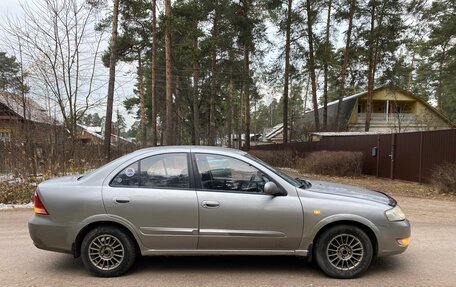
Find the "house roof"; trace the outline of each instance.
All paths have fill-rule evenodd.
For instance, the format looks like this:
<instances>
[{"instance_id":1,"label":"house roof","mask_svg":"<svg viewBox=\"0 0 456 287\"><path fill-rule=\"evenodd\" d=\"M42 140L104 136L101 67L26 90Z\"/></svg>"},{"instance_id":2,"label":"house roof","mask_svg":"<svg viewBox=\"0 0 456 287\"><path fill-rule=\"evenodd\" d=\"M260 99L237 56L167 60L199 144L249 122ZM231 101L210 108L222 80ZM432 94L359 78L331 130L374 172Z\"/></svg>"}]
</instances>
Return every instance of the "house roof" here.
<instances>
[{"instance_id":1,"label":"house roof","mask_svg":"<svg viewBox=\"0 0 456 287\"><path fill-rule=\"evenodd\" d=\"M269 140L273 138L281 133L283 129L283 123L280 123L270 129L265 135L265 139Z\"/></svg>"},{"instance_id":2,"label":"house roof","mask_svg":"<svg viewBox=\"0 0 456 287\"><path fill-rule=\"evenodd\" d=\"M358 97L365 93L359 93L357 94L343 98L340 109L340 121L341 127L347 127L353 109ZM312 130L314 126L314 110L305 112L303 117L298 124L300 126L305 130ZM333 101L335 102L328 103L327 117L328 121L328 126L334 125L336 118L338 105L338 101ZM319 121L323 123L323 107L318 108L319 116Z\"/></svg>"},{"instance_id":3,"label":"house roof","mask_svg":"<svg viewBox=\"0 0 456 287\"><path fill-rule=\"evenodd\" d=\"M343 98L341 103L340 114L340 122L342 127L348 127L348 123L352 112L356 103L356 101L359 97L367 95L367 91L363 91ZM428 103L421 98L415 95L408 91L398 88L387 85L383 85L374 89L373 92L377 92L386 89L394 89L394 91L400 92L405 94L410 97L420 102L450 125L454 127L453 123L441 113ZM339 103L338 99L327 104L328 110L327 114L328 116L328 125L330 126L335 122L335 118L337 113L337 108ZM314 110L305 112L302 125L314 126ZM320 122L324 121L323 120L323 105L318 108Z\"/></svg>"},{"instance_id":4,"label":"house roof","mask_svg":"<svg viewBox=\"0 0 456 287\"><path fill-rule=\"evenodd\" d=\"M29 97L25 96L25 113L26 111L25 119L33 122L50 124L54 123L54 119L47 114L45 109L36 102ZM24 118L24 102L22 96L17 94L8 92L0 91L0 103L9 110L3 112L16 116L20 118Z\"/></svg>"},{"instance_id":5,"label":"house roof","mask_svg":"<svg viewBox=\"0 0 456 287\"><path fill-rule=\"evenodd\" d=\"M250 138L255 138L255 136L257 137L261 136L261 133L256 133L258 134L252 133L249 134ZM231 134L232 139L233 141L237 141L238 139L238 134L232 133L234 134ZM243 132L241 135L241 140L244 141L245 139L245 135Z\"/></svg>"},{"instance_id":6,"label":"house roof","mask_svg":"<svg viewBox=\"0 0 456 287\"><path fill-rule=\"evenodd\" d=\"M95 131L94 127L91 127L87 126L77 123L77 126L81 128L82 128L83 131L93 136L102 140L105 138L100 134L99 134ZM100 128L100 133L101 131L101 126Z\"/></svg>"},{"instance_id":7,"label":"house roof","mask_svg":"<svg viewBox=\"0 0 456 287\"><path fill-rule=\"evenodd\" d=\"M400 89L397 89L397 91L399 91L411 97L420 102L436 114L442 119L450 125L450 126L455 127L455 124L454 124L444 115L426 101L419 97L415 95L408 91Z\"/></svg>"},{"instance_id":8,"label":"house roof","mask_svg":"<svg viewBox=\"0 0 456 287\"><path fill-rule=\"evenodd\" d=\"M104 137L102 134L102 127L85 126L85 125L78 123L77 124L78 128L79 127L85 132L103 141ZM114 134L111 134L111 136L118 140L123 141L128 143L132 143L134 142L130 139L125 138ZM115 144L111 142L112 146L113 145Z\"/></svg>"},{"instance_id":9,"label":"house roof","mask_svg":"<svg viewBox=\"0 0 456 287\"><path fill-rule=\"evenodd\" d=\"M323 137L328 137L345 136L349 136L368 135L389 134L392 132L388 131L368 131L370 132L362 131L346 131L344 132L312 132L311 135L313 135Z\"/></svg>"}]
</instances>

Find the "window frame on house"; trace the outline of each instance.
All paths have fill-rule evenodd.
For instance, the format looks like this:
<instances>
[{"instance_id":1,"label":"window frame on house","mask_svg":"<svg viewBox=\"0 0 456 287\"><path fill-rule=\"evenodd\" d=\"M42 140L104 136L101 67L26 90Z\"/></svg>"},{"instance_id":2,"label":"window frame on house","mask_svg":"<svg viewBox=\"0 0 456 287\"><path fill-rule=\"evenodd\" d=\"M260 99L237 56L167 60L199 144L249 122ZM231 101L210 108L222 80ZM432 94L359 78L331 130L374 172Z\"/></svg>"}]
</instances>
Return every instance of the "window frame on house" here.
<instances>
[{"instance_id":1,"label":"window frame on house","mask_svg":"<svg viewBox=\"0 0 456 287\"><path fill-rule=\"evenodd\" d=\"M11 140L11 132L8 130L0 130L0 142L10 142Z\"/></svg>"}]
</instances>

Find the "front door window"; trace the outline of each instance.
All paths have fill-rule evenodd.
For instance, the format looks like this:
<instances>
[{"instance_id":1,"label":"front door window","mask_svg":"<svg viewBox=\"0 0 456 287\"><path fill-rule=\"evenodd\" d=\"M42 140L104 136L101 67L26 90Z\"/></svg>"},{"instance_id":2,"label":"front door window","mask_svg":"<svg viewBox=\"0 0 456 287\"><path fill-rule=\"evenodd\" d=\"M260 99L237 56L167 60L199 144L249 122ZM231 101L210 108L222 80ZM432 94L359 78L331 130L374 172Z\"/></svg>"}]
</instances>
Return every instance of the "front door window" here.
<instances>
[{"instance_id":1,"label":"front door window","mask_svg":"<svg viewBox=\"0 0 456 287\"><path fill-rule=\"evenodd\" d=\"M237 159L221 155L201 154L195 154L199 177L201 181L202 190L221 190L237 192L258 193L262 193L266 182L271 180L263 173L254 167L244 162Z\"/></svg>"}]
</instances>

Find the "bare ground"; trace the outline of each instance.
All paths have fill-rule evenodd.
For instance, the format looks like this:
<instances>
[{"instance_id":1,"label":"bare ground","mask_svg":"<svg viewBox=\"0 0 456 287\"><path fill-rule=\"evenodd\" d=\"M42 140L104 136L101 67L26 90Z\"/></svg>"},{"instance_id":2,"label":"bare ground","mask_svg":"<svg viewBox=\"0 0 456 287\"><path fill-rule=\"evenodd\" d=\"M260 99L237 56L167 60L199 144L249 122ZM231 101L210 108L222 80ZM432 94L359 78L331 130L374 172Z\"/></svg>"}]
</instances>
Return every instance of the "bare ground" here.
<instances>
[{"instance_id":1,"label":"bare ground","mask_svg":"<svg viewBox=\"0 0 456 287\"><path fill-rule=\"evenodd\" d=\"M412 223L412 239L410 247L404 254L388 257L375 258L370 269L360 278L352 280L337 280L326 277L314 265L296 257L255 257L239 256L229 257L225 256L215 257L200 256L192 257L145 257L138 260L131 272L120 278L98 278L90 276L85 270L80 259L75 259L70 255L49 252L35 248L28 234L26 222L34 211L30 209L0 211L0 286L176 286L182 287L187 286L456 286L456 254L453 249L456 236L456 202L397 196L397 198Z\"/></svg>"},{"instance_id":2,"label":"bare ground","mask_svg":"<svg viewBox=\"0 0 456 287\"><path fill-rule=\"evenodd\" d=\"M181 287L188 286L456 286L456 254L454 250L456 235L456 203L454 197L435 192L430 186L407 182L386 180L373 177L345 178L310 175L300 175L294 170L286 169L292 175L312 179L319 179L357 185L386 192L394 196L405 211L412 224L412 240L409 248L404 254L388 257L374 258L371 268L360 278L351 280L337 280L326 277L314 265L296 257L265 257L229 256L211 257L204 256L188 257L145 257L138 260L131 272L119 278L98 278L90 276L85 270L80 258L76 259L69 255L45 251L35 248L28 234L26 222L34 211L30 209L6 210L0 211L0 286L177 286Z\"/></svg>"}]
</instances>

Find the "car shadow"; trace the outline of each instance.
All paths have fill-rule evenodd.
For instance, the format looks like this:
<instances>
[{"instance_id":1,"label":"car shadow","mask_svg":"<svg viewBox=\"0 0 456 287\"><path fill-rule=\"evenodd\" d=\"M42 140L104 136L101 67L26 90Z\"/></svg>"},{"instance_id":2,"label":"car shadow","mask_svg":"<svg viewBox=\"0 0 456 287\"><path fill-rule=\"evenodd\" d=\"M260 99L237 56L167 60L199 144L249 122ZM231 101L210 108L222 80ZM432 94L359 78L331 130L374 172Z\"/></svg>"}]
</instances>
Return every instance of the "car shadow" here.
<instances>
[{"instance_id":1,"label":"car shadow","mask_svg":"<svg viewBox=\"0 0 456 287\"><path fill-rule=\"evenodd\" d=\"M307 269L311 270L315 269L312 264L308 262L303 258L287 256L166 256L158 256L156 257L141 257L137 262L132 272L147 272L151 270L158 270L168 272L178 272L182 271L191 272L214 272L218 273L226 271L229 272L263 272L267 273L272 271L297 272Z\"/></svg>"},{"instance_id":2,"label":"car shadow","mask_svg":"<svg viewBox=\"0 0 456 287\"><path fill-rule=\"evenodd\" d=\"M225 275L254 273L258 275L274 273L278 275L289 276L287 275L320 278L327 278L313 262L308 262L305 258L289 256L146 256L138 258L134 266L125 276L134 276L137 274L149 274L158 273L164 275L170 275L195 273L208 275L215 274L219 276ZM378 277L390 275L397 272L402 272L404 262L398 257L381 257L373 259L371 267L362 277ZM81 258L76 259L66 255L58 255L48 267L54 272L60 272L75 275L89 276L84 267Z\"/></svg>"}]
</instances>

